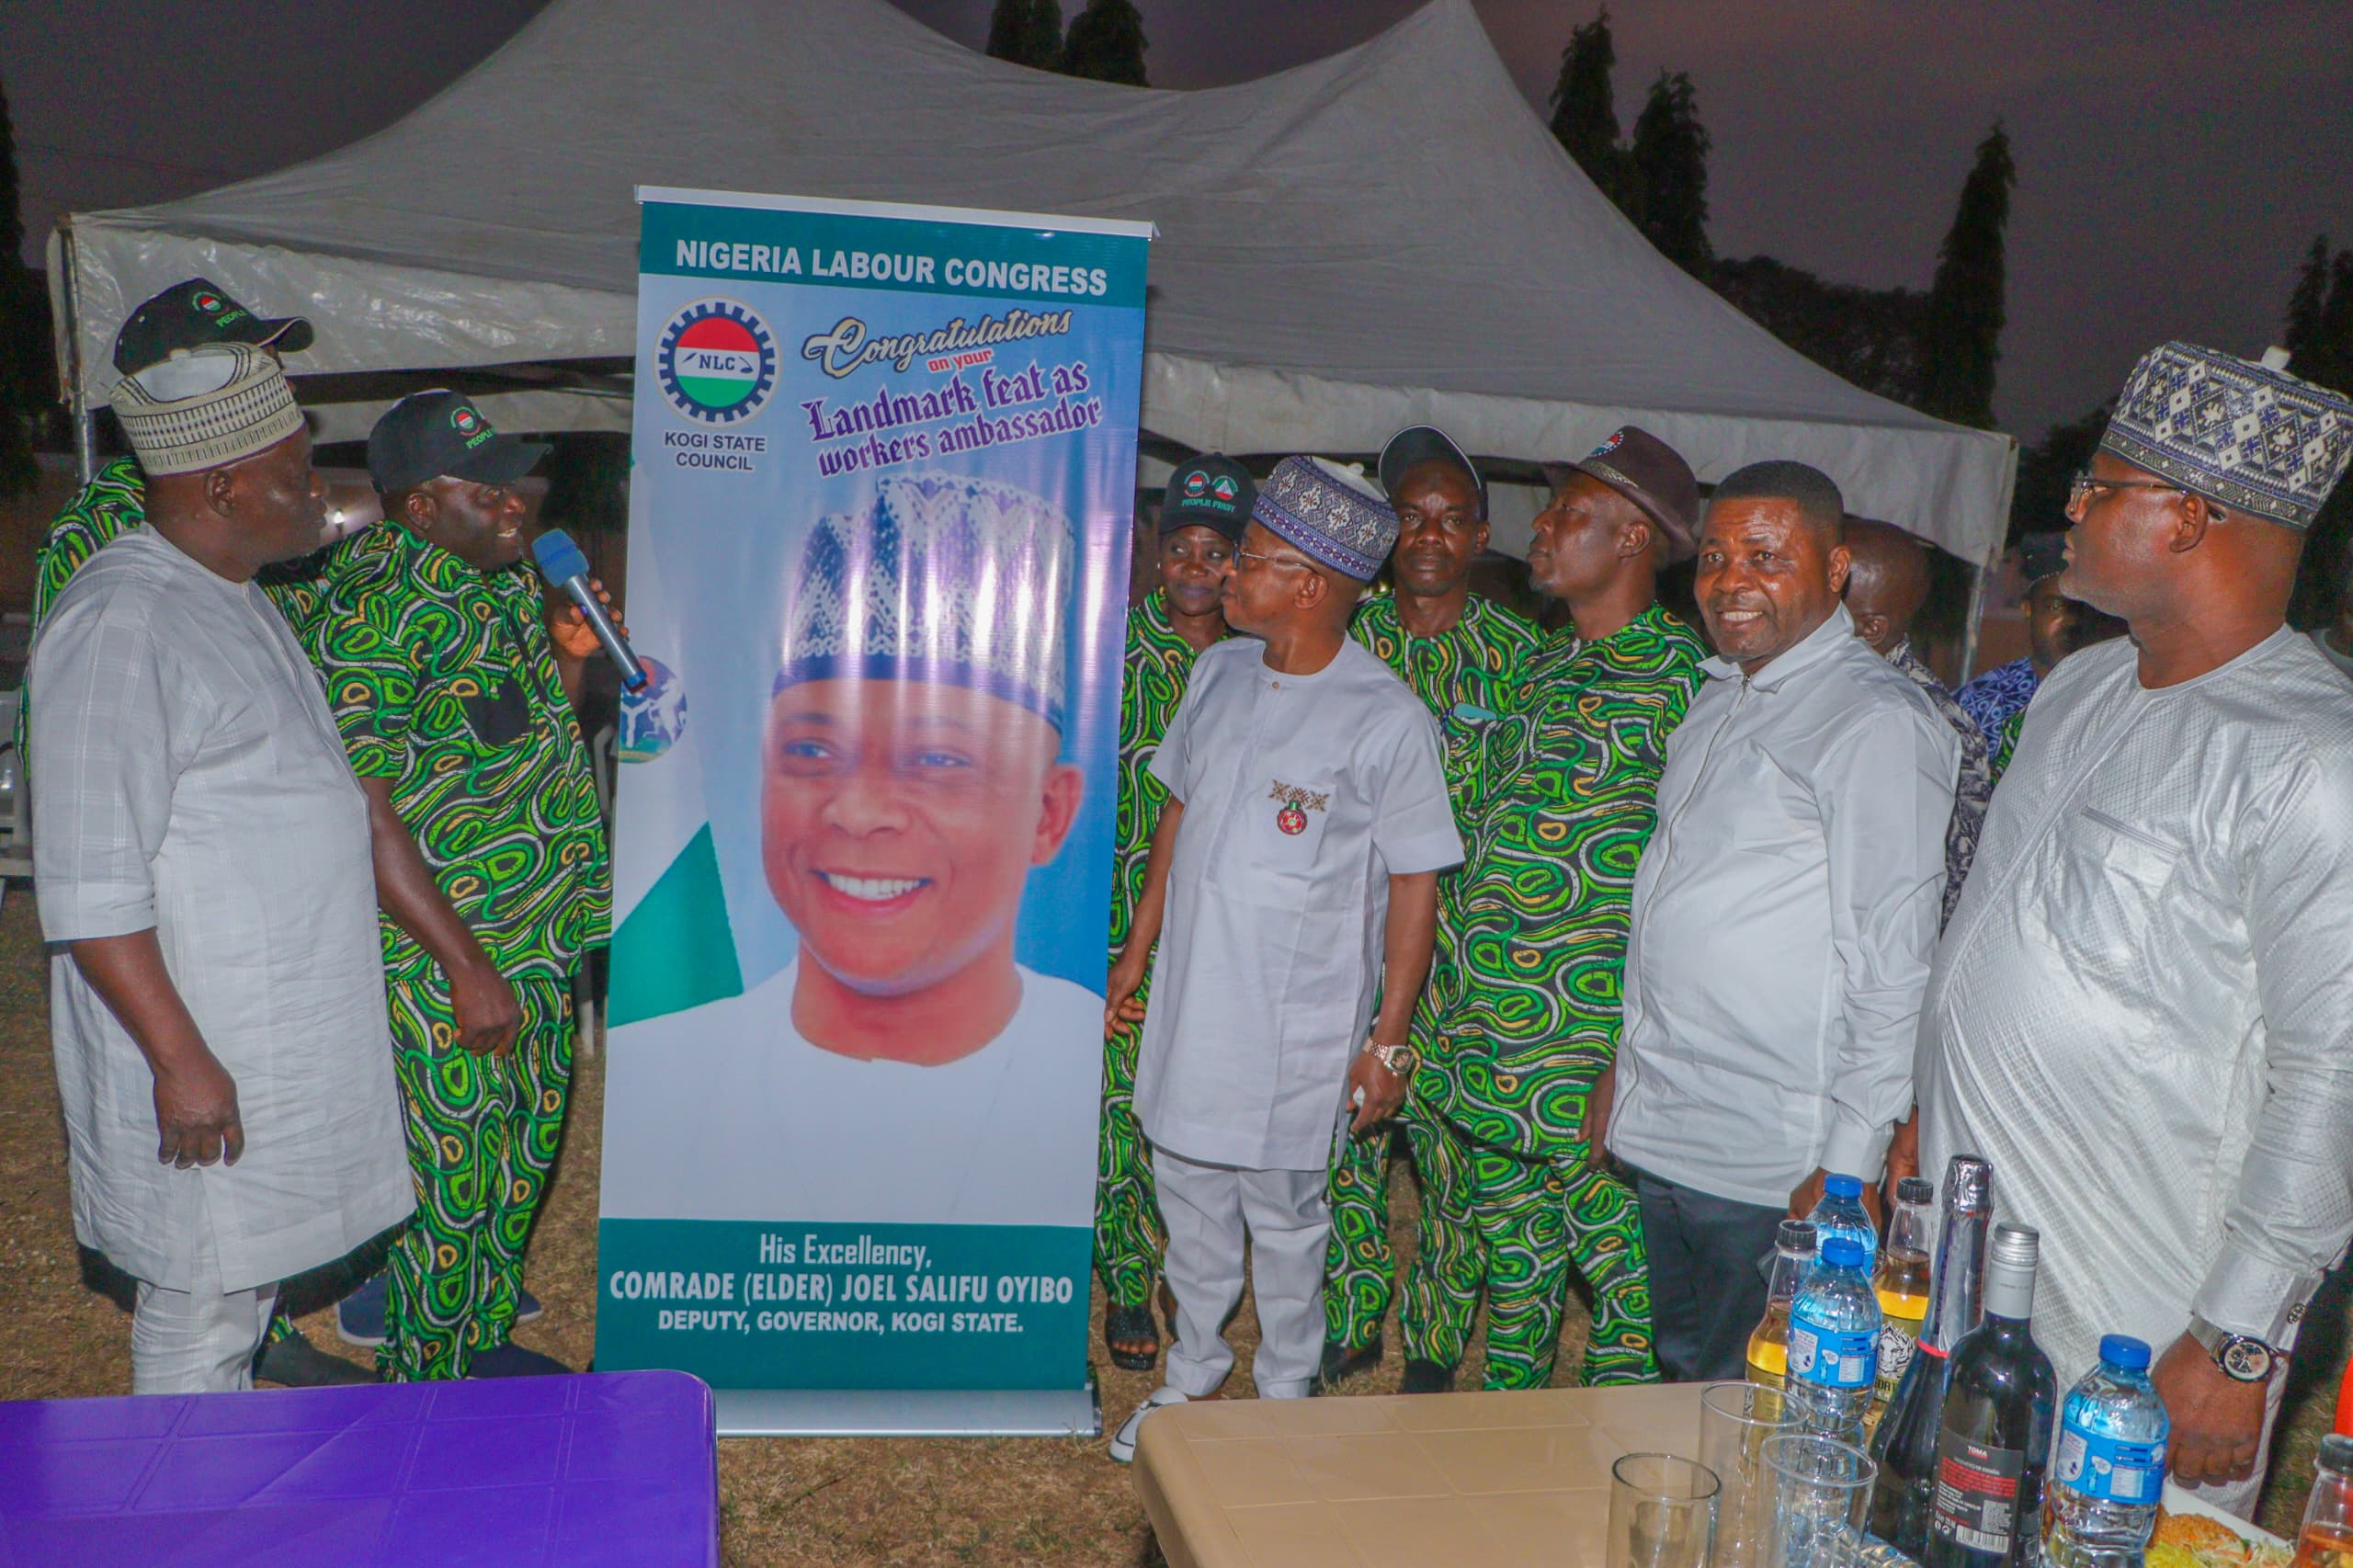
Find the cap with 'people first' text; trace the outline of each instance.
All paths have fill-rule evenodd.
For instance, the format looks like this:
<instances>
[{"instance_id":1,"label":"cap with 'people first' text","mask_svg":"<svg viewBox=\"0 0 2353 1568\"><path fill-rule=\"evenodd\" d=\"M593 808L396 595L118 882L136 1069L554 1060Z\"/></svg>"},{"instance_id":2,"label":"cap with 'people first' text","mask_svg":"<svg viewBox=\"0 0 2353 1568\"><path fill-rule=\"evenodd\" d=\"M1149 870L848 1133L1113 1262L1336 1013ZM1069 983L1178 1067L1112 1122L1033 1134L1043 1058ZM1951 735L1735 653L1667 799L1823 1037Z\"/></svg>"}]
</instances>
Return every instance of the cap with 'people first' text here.
<instances>
[{"instance_id":1,"label":"cap with 'people first' text","mask_svg":"<svg viewBox=\"0 0 2353 1568\"><path fill-rule=\"evenodd\" d=\"M112 356L115 369L130 375L163 361L175 351L233 343L275 347L285 353L301 352L315 341L313 324L303 317L260 317L205 278L189 278L148 299L133 310L118 333Z\"/></svg>"},{"instance_id":2,"label":"cap with 'people first' text","mask_svg":"<svg viewBox=\"0 0 2353 1568\"><path fill-rule=\"evenodd\" d=\"M1164 494L1157 525L1163 534L1188 526L1206 526L1237 542L1249 520L1257 489L1247 471L1231 459L1211 453L1178 466L1172 473Z\"/></svg>"},{"instance_id":3,"label":"cap with 'people first' text","mask_svg":"<svg viewBox=\"0 0 2353 1568\"><path fill-rule=\"evenodd\" d=\"M378 492L389 495L444 476L483 483L508 483L528 474L548 450L548 445L497 433L470 399L450 390L433 390L406 397L381 416L369 437L366 463Z\"/></svg>"}]
</instances>

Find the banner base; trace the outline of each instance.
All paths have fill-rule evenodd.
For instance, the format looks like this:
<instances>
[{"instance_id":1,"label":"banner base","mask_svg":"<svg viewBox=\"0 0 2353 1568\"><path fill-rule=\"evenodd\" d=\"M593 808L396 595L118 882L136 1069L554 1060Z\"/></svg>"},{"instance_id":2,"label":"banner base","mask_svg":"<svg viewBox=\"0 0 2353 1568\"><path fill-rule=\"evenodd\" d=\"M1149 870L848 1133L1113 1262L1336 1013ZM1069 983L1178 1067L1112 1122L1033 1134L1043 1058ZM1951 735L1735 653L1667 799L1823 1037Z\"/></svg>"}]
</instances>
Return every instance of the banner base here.
<instances>
[{"instance_id":1,"label":"banner base","mask_svg":"<svg viewBox=\"0 0 2353 1568\"><path fill-rule=\"evenodd\" d=\"M1086 1387L1074 1390L715 1390L717 1435L721 1437L1099 1437L1103 1429L1098 1394L1091 1377Z\"/></svg>"}]
</instances>

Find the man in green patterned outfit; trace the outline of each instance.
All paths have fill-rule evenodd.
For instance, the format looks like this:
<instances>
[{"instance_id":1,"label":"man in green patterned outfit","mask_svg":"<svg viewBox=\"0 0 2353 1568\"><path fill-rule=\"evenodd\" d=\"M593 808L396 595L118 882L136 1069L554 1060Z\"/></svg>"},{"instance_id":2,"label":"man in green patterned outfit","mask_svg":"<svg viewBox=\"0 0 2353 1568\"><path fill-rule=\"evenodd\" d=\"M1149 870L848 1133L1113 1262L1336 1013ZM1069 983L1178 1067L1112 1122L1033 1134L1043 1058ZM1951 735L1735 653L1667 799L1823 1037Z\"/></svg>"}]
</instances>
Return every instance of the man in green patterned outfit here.
<instances>
[{"instance_id":1,"label":"man in green patterned outfit","mask_svg":"<svg viewBox=\"0 0 2353 1568\"><path fill-rule=\"evenodd\" d=\"M605 940L609 907L607 848L585 746L572 709L597 639L575 609L548 629L539 582L522 569L524 504L514 487L546 449L497 434L466 398L437 391L403 399L377 423L368 460L387 518L336 552L313 642L338 725L369 804L394 1055L420 1208L390 1259L383 1374L399 1381L562 1372L562 1363L511 1343L524 1244L562 1134L573 1051L572 977L586 948Z\"/></svg>"},{"instance_id":2,"label":"man in green patterned outfit","mask_svg":"<svg viewBox=\"0 0 2353 1568\"><path fill-rule=\"evenodd\" d=\"M1481 736L1481 790L1452 892L1456 963L1431 979L1416 1026L1429 1041L1415 1085L1452 1160L1468 1166L1466 1221L1481 1238L1487 1304L1487 1389L1540 1388L1551 1381L1572 1260L1594 1292L1594 1318L1582 1373L1586 1384L1655 1381L1643 1239L1632 1190L1598 1163L1620 1017L1620 985L1635 868L1651 831L1666 740L1702 682L1703 642L1655 603L1655 572L1692 551L1699 499L1692 472L1677 453L1645 431L1627 426L1574 469L1537 520L1528 565L1536 586L1568 605L1574 626L1544 642Z\"/></svg>"},{"instance_id":3,"label":"man in green patterned outfit","mask_svg":"<svg viewBox=\"0 0 2353 1568\"><path fill-rule=\"evenodd\" d=\"M131 375L166 359L174 350L238 342L262 348L278 358L305 349L314 341L313 327L304 317L261 318L204 278L188 278L136 306L118 333L111 358L119 373ZM146 480L136 460L127 457L105 462L52 520L37 551L32 619L36 629L80 566L116 538L144 524ZM282 1302L273 1313L255 1364L255 1378L286 1386L309 1387L369 1381L349 1363L319 1351L291 1324ZM255 578L300 638L318 604L317 577L322 557L316 554L264 568ZM15 736L21 768L28 766L29 693L20 688Z\"/></svg>"},{"instance_id":4,"label":"man in green patterned outfit","mask_svg":"<svg viewBox=\"0 0 2353 1568\"><path fill-rule=\"evenodd\" d=\"M1539 642L1539 631L1523 618L1470 591L1470 569L1489 538L1484 485L1469 459L1439 430L1416 426L1393 436L1380 457L1379 474L1400 520L1400 532L1392 560L1395 594L1367 600L1351 624L1351 634L1378 656L1429 706L1439 723L1446 780L1459 829L1469 822L1477 774L1479 730ZM1326 1339L1319 1381L1326 1388L1378 1361L1382 1354L1382 1327L1396 1285L1388 1230L1388 1168L1393 1129L1384 1124L1348 1140L1336 1153L1329 1198L1333 1217L1325 1299ZM1413 1152L1422 1197L1418 1256L1400 1316L1406 1359L1402 1392L1442 1392L1462 1353L1478 1276L1476 1235L1460 1219L1467 1203L1443 1195L1461 1182L1449 1145L1429 1137L1430 1122L1411 1096L1398 1118ZM1460 871L1439 877L1440 903L1432 964L1434 977L1454 962L1448 894Z\"/></svg>"},{"instance_id":5,"label":"man in green patterned outfit","mask_svg":"<svg viewBox=\"0 0 2353 1568\"><path fill-rule=\"evenodd\" d=\"M1180 466L1171 474L1157 519L1154 587L1129 615L1121 699L1110 954L1116 960L1128 937L1165 788L1150 771L1151 763L1178 706L1198 653L1227 635L1220 595L1256 494L1248 472L1224 456L1210 455ZM1104 1341L1114 1364L1136 1371L1154 1367L1160 1345L1150 1305L1165 1241L1148 1154L1131 1108L1141 1027L1129 1026L1106 1034L1094 1259L1107 1293Z\"/></svg>"}]
</instances>

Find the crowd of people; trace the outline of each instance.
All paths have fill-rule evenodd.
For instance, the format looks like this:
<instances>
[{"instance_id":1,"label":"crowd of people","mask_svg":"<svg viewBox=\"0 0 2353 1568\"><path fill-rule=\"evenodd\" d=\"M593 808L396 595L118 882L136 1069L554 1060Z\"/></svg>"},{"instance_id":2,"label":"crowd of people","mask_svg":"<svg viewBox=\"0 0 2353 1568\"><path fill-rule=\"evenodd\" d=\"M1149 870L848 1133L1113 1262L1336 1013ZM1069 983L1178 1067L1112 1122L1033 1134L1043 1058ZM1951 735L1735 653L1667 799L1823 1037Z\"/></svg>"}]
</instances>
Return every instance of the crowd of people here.
<instances>
[{"instance_id":1,"label":"crowd of people","mask_svg":"<svg viewBox=\"0 0 2353 1568\"><path fill-rule=\"evenodd\" d=\"M1547 1385L1573 1287L1590 1299L1586 1383L1738 1377L1781 1221L1809 1213L1834 1175L1887 1187L1967 1152L1993 1161L2001 1211L2043 1235L2039 1335L2069 1381L2111 1330L2159 1344L2177 1476L2239 1513L2252 1507L2301 1313L2353 1230L2353 618L2308 638L2284 623L2306 530L2353 457L2353 405L2274 364L2168 343L2139 362L2069 503L2063 555L2029 549L2030 654L1949 693L1910 643L1931 584L1926 546L1848 510L1836 478L1795 460L1755 461L1704 488L1670 443L1629 425L1560 474L1527 552L1529 582L1565 619L1550 632L1471 587L1489 531L1486 481L1442 430L1400 432L1370 473L1315 456L1285 457L1264 482L1220 455L1177 468L1156 517L1155 585L1131 613L1126 647L1096 1229L1108 1354L1164 1381L1113 1438L1123 1460L1153 1410L1220 1394L1233 1369L1226 1327L1249 1278L1261 1330L1252 1378L1269 1399L1331 1392L1382 1358L1395 1306L1406 1393L1450 1390L1483 1310L1486 1389ZM142 304L117 338L113 406L134 455L98 472L44 541L22 744L40 816L35 859L78 1235L136 1278L132 1387L162 1393L367 1375L308 1346L274 1308L280 1280L389 1240L388 1262L355 1300L386 1378L508 1377L563 1369L510 1337L530 1312L520 1256L563 1131L573 1047L573 979L608 924L608 847L574 708L597 634L523 573L523 480L542 456L449 391L402 399L367 443L385 521L330 549L308 430L280 362L313 337L193 278ZM1419 1194L1411 1266L1392 1256L1389 1207L1401 1147ZM1699 626L1660 603L1660 574L1688 561Z\"/></svg>"},{"instance_id":2,"label":"crowd of people","mask_svg":"<svg viewBox=\"0 0 2353 1568\"><path fill-rule=\"evenodd\" d=\"M1371 475L1315 457L1285 458L1264 484L1217 455L1176 469L1157 519L1158 584L1132 612L1127 651L1097 1240L1108 1354L1140 1370L1161 1356L1156 1285L1169 1306L1163 1381L1112 1440L1125 1460L1154 1410L1221 1394L1234 1360L1223 1335L1248 1272L1258 1317L1253 1379L1262 1398L1328 1393L1381 1359L1395 1303L1405 1393L1451 1389L1483 1301L1487 1390L1548 1383L1573 1278L1591 1302L1585 1382L1739 1378L1781 1221L1809 1215L1836 1175L1878 1193L1965 1153L1992 1160L1998 1210L2043 1237L2036 1334L2070 1383L2112 1331L2160 1346L2155 1382L2173 1417L2175 1477L2241 1516L2252 1510L2304 1304L2353 1236L2353 638L2290 631L2288 599L2313 519L2353 459L2353 403L2286 370L2174 342L2141 359L2068 503L2063 551L2029 543L2030 654L1949 692L1909 642L1931 585L1927 547L1889 524L1850 516L1836 478L1795 460L1757 461L1702 489L1671 445L1629 426L1564 472L1533 527L1529 579L1567 619L1549 634L1470 586L1488 534L1486 485L1470 456L1435 427L1400 432ZM1415 1252L1402 1278L1389 1242L1392 1152L1402 1144L1416 1175ZM1688 559L1701 626L1661 607L1659 574Z\"/></svg>"}]
</instances>

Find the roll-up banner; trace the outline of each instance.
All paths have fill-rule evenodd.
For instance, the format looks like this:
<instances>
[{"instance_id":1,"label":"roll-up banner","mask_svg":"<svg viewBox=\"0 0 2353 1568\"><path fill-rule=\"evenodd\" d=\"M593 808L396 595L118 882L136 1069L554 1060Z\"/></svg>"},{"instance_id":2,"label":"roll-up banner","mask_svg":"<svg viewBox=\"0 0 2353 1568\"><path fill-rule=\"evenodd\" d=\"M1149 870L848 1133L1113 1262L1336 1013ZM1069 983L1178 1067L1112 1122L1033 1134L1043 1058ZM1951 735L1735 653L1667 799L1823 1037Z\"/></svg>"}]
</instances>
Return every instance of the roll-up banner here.
<instances>
[{"instance_id":1,"label":"roll-up banner","mask_svg":"<svg viewBox=\"0 0 2353 1568\"><path fill-rule=\"evenodd\" d=\"M684 1369L719 1390L722 1432L1071 1432L1097 1427L1086 1341L1121 642L1132 510L1149 225L971 210L643 188L628 585L628 629L651 680L623 705L601 1200L597 1367Z\"/></svg>"}]
</instances>

